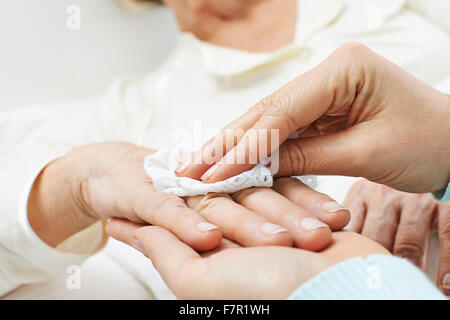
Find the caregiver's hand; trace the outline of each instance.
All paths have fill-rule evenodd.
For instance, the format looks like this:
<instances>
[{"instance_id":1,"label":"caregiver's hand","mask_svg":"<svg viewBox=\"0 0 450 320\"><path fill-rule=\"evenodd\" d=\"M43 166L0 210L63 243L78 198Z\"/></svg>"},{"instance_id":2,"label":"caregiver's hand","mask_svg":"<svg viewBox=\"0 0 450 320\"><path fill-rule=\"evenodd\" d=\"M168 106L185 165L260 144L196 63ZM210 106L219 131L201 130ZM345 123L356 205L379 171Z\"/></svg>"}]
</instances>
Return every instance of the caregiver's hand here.
<instances>
[{"instance_id":1,"label":"caregiver's hand","mask_svg":"<svg viewBox=\"0 0 450 320\"><path fill-rule=\"evenodd\" d=\"M425 193L442 189L447 186L450 175L450 97L425 84L360 44L346 44L338 49L320 65L295 79L271 95L267 97L230 125L219 135L220 139L212 139L203 149L203 153L209 156L216 150L228 152L219 162L215 153L216 165L204 163L185 163L178 169L178 174L209 182L219 181L235 175L252 167L248 160L252 156L258 156L258 148L249 144L255 131L261 129L279 129L279 142L268 146L268 150L275 151L281 144L279 156L280 164L278 176L310 174L322 174L359 176L404 191ZM245 133L238 134L238 143L227 148L223 136L237 133L234 129L243 129ZM246 164L236 164L235 158L246 160ZM262 149L264 143L258 135L258 146ZM297 138L285 141L294 132Z\"/></svg>"},{"instance_id":2,"label":"caregiver's hand","mask_svg":"<svg viewBox=\"0 0 450 320\"><path fill-rule=\"evenodd\" d=\"M371 254L389 254L387 250L376 243L358 234L347 232L334 233L332 245L320 253L285 247L260 247L244 248L230 241L224 239L218 249L202 254L197 253L166 230L156 227L143 227L128 221L114 220L107 224L106 230L108 234L124 242L129 244L149 257L167 284L177 297L183 299L285 299L299 286L326 269L341 261L358 256L365 257Z\"/></svg>"},{"instance_id":3,"label":"caregiver's hand","mask_svg":"<svg viewBox=\"0 0 450 320\"><path fill-rule=\"evenodd\" d=\"M345 203L352 212L352 217L347 229L361 234L377 242L397 256L407 258L416 265L423 269L427 250L429 233L437 229L440 243L440 255L438 285L445 294L450 295L450 203L439 204L430 194L413 194L397 191L385 186L364 180L360 180L354 184L348 193Z\"/></svg>"}]
</instances>

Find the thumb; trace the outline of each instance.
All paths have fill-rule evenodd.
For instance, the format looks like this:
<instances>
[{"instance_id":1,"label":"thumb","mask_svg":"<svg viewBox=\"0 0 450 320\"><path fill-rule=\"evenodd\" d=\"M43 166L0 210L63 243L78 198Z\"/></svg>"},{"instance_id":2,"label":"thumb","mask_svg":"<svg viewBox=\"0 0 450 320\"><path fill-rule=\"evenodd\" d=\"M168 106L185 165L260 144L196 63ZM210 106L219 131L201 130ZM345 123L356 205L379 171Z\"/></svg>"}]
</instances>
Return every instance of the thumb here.
<instances>
[{"instance_id":1,"label":"thumb","mask_svg":"<svg viewBox=\"0 0 450 320\"><path fill-rule=\"evenodd\" d=\"M307 138L300 138L293 140L288 140L280 147L278 159L271 158L271 169L274 174L279 177L284 176L303 175L307 174L324 175L367 176L366 172L371 156L373 142L369 141L370 136L357 127L353 127L344 131L322 136Z\"/></svg>"},{"instance_id":2,"label":"thumb","mask_svg":"<svg viewBox=\"0 0 450 320\"><path fill-rule=\"evenodd\" d=\"M168 231L162 228L154 226L148 226L139 229L135 232L134 236L138 242L138 244L149 258L164 280L177 296L184 295L180 290L187 287L185 283L191 280L195 280L191 269L196 267L195 262L201 261L201 257L196 251L180 240L174 235ZM190 264L186 263L189 261L194 262Z\"/></svg>"}]
</instances>

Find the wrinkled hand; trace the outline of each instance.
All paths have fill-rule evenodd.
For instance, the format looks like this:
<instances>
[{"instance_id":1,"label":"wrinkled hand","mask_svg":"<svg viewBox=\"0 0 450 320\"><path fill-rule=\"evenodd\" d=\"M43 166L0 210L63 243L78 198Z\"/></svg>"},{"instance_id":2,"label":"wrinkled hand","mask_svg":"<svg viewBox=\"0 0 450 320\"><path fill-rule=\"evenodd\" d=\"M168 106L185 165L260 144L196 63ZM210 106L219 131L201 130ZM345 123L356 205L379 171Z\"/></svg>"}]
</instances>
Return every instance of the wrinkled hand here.
<instances>
[{"instance_id":1,"label":"wrinkled hand","mask_svg":"<svg viewBox=\"0 0 450 320\"><path fill-rule=\"evenodd\" d=\"M345 203L352 212L352 218L346 229L359 233L379 243L395 255L407 258L417 266L423 269L429 233L437 227L439 233L440 247L440 259L438 280L437 284L445 294L450 295L450 203L440 204L429 194L413 194L397 191L385 186L373 183L366 180L360 180L354 184L348 193Z\"/></svg>"},{"instance_id":2,"label":"wrinkled hand","mask_svg":"<svg viewBox=\"0 0 450 320\"><path fill-rule=\"evenodd\" d=\"M138 223L155 225L167 229L196 250L209 250L219 245L222 238L222 231L226 237L246 246L269 245L296 246L311 250L319 250L328 245L331 239L330 226L334 230L342 229L350 219L348 210L335 202L327 196L316 192L294 179L284 179L276 182L274 188L252 188L232 195L214 194L183 199L169 194L157 192L143 167L144 158L154 151L128 143L100 143L77 148L47 166L35 183L30 195L29 208L29 221L33 228L42 239L51 245L56 245L74 233L85 228L99 219L122 218Z\"/></svg>"},{"instance_id":3,"label":"wrinkled hand","mask_svg":"<svg viewBox=\"0 0 450 320\"><path fill-rule=\"evenodd\" d=\"M372 241L355 233L345 232L334 233L332 245L320 253L315 253L299 249L275 246L244 248L231 241L224 239L219 247L215 250L202 254L197 253L166 230L154 226L144 227L127 221L113 220L107 225L106 230L108 234L132 246L149 257L169 287L179 299L285 299L298 287L319 273L339 262L355 256L365 257L371 254L389 254L384 248Z\"/></svg>"},{"instance_id":4,"label":"wrinkled hand","mask_svg":"<svg viewBox=\"0 0 450 320\"><path fill-rule=\"evenodd\" d=\"M249 159L261 160L259 150L266 148L273 152L279 148L279 176L320 174L358 176L408 192L429 192L444 189L450 178L450 131L446 120L450 118L450 97L428 86L362 45L358 44L347 44L338 49L319 66L303 74L260 102L241 117L232 123L202 148L199 156L192 157L204 161L185 162L178 168L178 175L202 180L209 183L223 180L255 166ZM280 139L271 144L272 130L278 130ZM258 130L269 130L267 140L258 135ZM257 144L253 145L249 143L256 136ZM239 163L236 159L245 159L244 164ZM293 133L297 138L287 140ZM207 163L212 157L215 163Z\"/></svg>"}]
</instances>

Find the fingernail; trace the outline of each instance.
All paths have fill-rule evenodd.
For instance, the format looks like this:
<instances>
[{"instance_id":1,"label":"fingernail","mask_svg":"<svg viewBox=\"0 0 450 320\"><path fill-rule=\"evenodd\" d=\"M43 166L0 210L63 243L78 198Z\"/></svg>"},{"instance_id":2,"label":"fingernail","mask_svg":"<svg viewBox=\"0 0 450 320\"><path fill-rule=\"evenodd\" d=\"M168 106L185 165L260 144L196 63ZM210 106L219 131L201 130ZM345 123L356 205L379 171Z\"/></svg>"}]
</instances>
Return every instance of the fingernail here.
<instances>
[{"instance_id":1,"label":"fingernail","mask_svg":"<svg viewBox=\"0 0 450 320\"><path fill-rule=\"evenodd\" d=\"M271 223L265 223L261 225L261 229L264 234L269 236L274 235L280 233L287 232L289 231L285 228L281 226Z\"/></svg>"},{"instance_id":2,"label":"fingernail","mask_svg":"<svg viewBox=\"0 0 450 320\"><path fill-rule=\"evenodd\" d=\"M202 175L200 179L203 181L208 180L213 174L217 169L218 167L218 165L214 165L209 169Z\"/></svg>"},{"instance_id":3,"label":"fingernail","mask_svg":"<svg viewBox=\"0 0 450 320\"><path fill-rule=\"evenodd\" d=\"M442 287L445 289L450 289L450 273L446 273L448 274L445 274L442 280Z\"/></svg>"},{"instance_id":4,"label":"fingernail","mask_svg":"<svg viewBox=\"0 0 450 320\"><path fill-rule=\"evenodd\" d=\"M131 242L131 246L135 249L139 251L144 254L145 254L145 251L141 243L137 238L133 238Z\"/></svg>"},{"instance_id":5,"label":"fingernail","mask_svg":"<svg viewBox=\"0 0 450 320\"><path fill-rule=\"evenodd\" d=\"M322 203L321 207L322 209L323 210L329 213L334 213L340 211L344 211L347 213L349 213L349 209L338 203L333 201L330 201Z\"/></svg>"},{"instance_id":6,"label":"fingernail","mask_svg":"<svg viewBox=\"0 0 450 320\"><path fill-rule=\"evenodd\" d=\"M328 228L328 225L327 225L319 220L318 219L306 217L301 220L301 224L302 228L308 231L309 231L320 228Z\"/></svg>"},{"instance_id":7,"label":"fingernail","mask_svg":"<svg viewBox=\"0 0 450 320\"><path fill-rule=\"evenodd\" d=\"M207 222L200 222L197 226L199 230L203 232L207 232L212 230L219 229L218 226L215 225Z\"/></svg>"}]
</instances>

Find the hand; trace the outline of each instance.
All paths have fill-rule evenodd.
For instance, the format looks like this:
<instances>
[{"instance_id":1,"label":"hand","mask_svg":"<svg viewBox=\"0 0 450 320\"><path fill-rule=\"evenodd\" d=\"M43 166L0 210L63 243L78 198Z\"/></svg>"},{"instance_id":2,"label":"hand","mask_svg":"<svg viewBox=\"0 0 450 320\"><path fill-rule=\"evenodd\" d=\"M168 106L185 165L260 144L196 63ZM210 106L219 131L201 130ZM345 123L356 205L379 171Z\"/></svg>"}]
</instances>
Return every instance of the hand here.
<instances>
[{"instance_id":1,"label":"hand","mask_svg":"<svg viewBox=\"0 0 450 320\"><path fill-rule=\"evenodd\" d=\"M106 230L108 234L134 247L149 257L169 287L179 299L285 299L298 287L316 275L337 263L350 258L358 256L365 257L371 254L389 254L384 248L372 241L355 233L345 232L334 233L332 245L320 253L315 253L294 248L278 247L260 247L244 248L224 238L220 247L213 251L202 254L196 252L167 231L157 227L142 227L135 223L118 220L114 220L107 224Z\"/></svg>"},{"instance_id":2,"label":"hand","mask_svg":"<svg viewBox=\"0 0 450 320\"><path fill-rule=\"evenodd\" d=\"M362 180L355 183L349 191L345 203L352 212L352 218L346 229L359 233L379 243L395 255L406 258L419 267L423 269L429 233L433 229L437 226L440 242L440 259L438 280L437 284L445 294L450 295L450 203L440 204L429 194L410 194L391 189L385 186Z\"/></svg>"},{"instance_id":3,"label":"hand","mask_svg":"<svg viewBox=\"0 0 450 320\"><path fill-rule=\"evenodd\" d=\"M55 246L73 234L87 227L99 219L118 217L141 223L150 223L168 229L188 244L199 250L206 250L214 248L220 243L222 235L218 228L209 224L200 216L186 206L183 199L167 194L156 192L143 167L144 158L155 151L127 143L102 143L78 147L51 163L45 168L35 182L30 194L28 206L28 218L32 227L41 239L50 245Z\"/></svg>"},{"instance_id":4,"label":"hand","mask_svg":"<svg viewBox=\"0 0 450 320\"><path fill-rule=\"evenodd\" d=\"M184 199L168 194L156 192L143 168L144 158L154 151L127 143L102 143L77 148L47 166L36 181L30 194L28 209L30 225L46 243L55 246L65 239L100 219L122 218L139 223L147 223L167 229L196 250L209 250L219 245L222 237L221 229L226 236L246 246L257 245L278 245L291 246L294 242L297 246L311 250L320 250L331 241L331 230L327 225L314 218L318 218L328 224L335 230L343 228L350 219L348 211L328 197L309 189L298 181L279 181L275 186L279 193L273 190L264 188L255 188L233 195L234 200L228 195L212 195L187 198L185 203Z\"/></svg>"},{"instance_id":5,"label":"hand","mask_svg":"<svg viewBox=\"0 0 450 320\"><path fill-rule=\"evenodd\" d=\"M225 237L242 245L247 246L276 244L290 246L293 242L297 247L314 251L322 249L331 242L331 230L340 230L348 223L350 216L349 210L326 195L317 192L311 189L298 180L291 178L276 179L273 188L250 188L236 193L230 196L221 194L212 194L205 196L187 197L186 202L188 206L203 216L206 220L219 226ZM284 235L277 243L275 236L280 237Z\"/></svg>"},{"instance_id":6,"label":"hand","mask_svg":"<svg viewBox=\"0 0 450 320\"><path fill-rule=\"evenodd\" d=\"M223 154L214 154L215 162L185 163L180 166L178 175L215 183L253 167L248 160L254 157L260 160L258 151L265 147L272 152L279 147L279 176L319 174L360 176L372 181L388 185L399 190L413 192L429 192L443 189L447 186L450 176L450 130L446 120L450 118L450 97L433 89L362 45L356 44L347 44L338 49L320 65L295 79L273 94L265 98L241 117L232 123L214 139L205 145L199 154L210 159L215 150ZM267 141L271 141L272 128L279 131L279 143L275 142L268 146L256 133L261 129L267 129L269 136ZM252 146L247 142L257 135L256 144ZM236 164L235 159L246 159L245 164ZM297 135L295 139L285 140L293 134Z\"/></svg>"}]
</instances>

